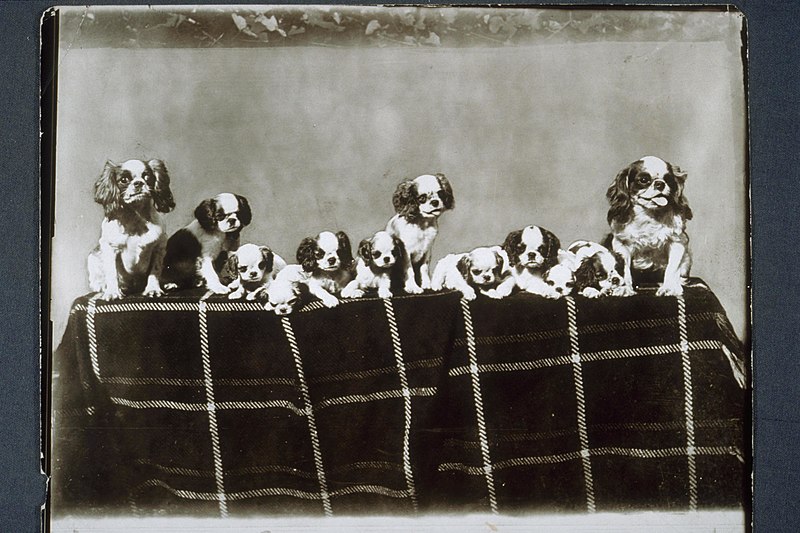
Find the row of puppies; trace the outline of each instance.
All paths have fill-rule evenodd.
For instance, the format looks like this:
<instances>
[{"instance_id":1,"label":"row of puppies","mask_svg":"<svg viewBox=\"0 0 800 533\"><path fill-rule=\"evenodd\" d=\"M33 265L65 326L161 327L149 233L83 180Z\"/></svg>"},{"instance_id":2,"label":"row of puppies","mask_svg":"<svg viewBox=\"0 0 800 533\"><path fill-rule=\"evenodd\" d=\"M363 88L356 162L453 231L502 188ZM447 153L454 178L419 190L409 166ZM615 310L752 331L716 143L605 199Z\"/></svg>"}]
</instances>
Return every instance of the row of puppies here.
<instances>
[{"instance_id":1,"label":"row of puppies","mask_svg":"<svg viewBox=\"0 0 800 533\"><path fill-rule=\"evenodd\" d=\"M229 298L267 298L266 308L282 315L289 314L305 292L318 299L327 307L337 306L340 298L358 298L374 290L380 298L388 298L404 290L406 273L402 241L384 230L360 242L354 267L348 236L342 232L334 233L325 231L315 237L303 239L297 251L298 264L290 265L267 247L245 244L233 253L221 273L222 278L231 280ZM502 246L480 247L466 253L447 255L436 264L431 281L431 289L437 291L448 289L457 290L468 300L473 300L480 293L492 298L502 298L517 290L552 298L559 298L574 292L590 298L608 295L623 296L621 275L622 259L600 244L587 241L576 241L566 250L561 250L558 238L548 230L535 226L528 226L522 230L511 232Z\"/></svg>"},{"instance_id":2,"label":"row of puppies","mask_svg":"<svg viewBox=\"0 0 800 533\"><path fill-rule=\"evenodd\" d=\"M226 192L203 202L195 209L195 220L167 239L159 213L169 212L175 205L169 187L169 177L162 160L130 160L120 165L109 162L95 185L95 200L104 206L105 213L99 245L88 257L90 287L107 300L138 292L155 297L167 290L204 285L218 294L241 291L243 286L229 287L220 280L219 272L226 257L239 249L239 232L252 221L247 198ZM620 171L606 194L611 206L607 216L612 231L608 246L623 258L623 283L618 295L633 294L632 269L662 269L665 275L657 294L680 295L691 264L685 227L692 214L682 193L686 175L679 168L650 155L637 161ZM432 246L438 232L438 217L455 206L452 188L443 174L425 175L399 183L392 200L396 213L387 223L383 240L397 245L403 291L414 295L433 287L429 270ZM560 249L551 232L532 226L510 234L504 246L511 276L484 292L491 297L504 297L516 287L529 292L556 297L547 282L566 278L568 270L578 273L569 256L548 266L547 271L559 264L547 281L536 256L523 256L521 251L542 247ZM341 281L330 273L348 266L340 259L338 265L315 265L299 258L300 266L292 268L296 279L311 288L318 273L327 280L319 286L334 286ZM326 232L305 241L317 261L326 259L333 247L342 245L340 236ZM346 294L357 295L372 284L385 295L386 287L368 279L375 266L362 265L356 265L355 286L342 288ZM327 306L335 301L320 290L317 295ZM447 274L433 277L446 286Z\"/></svg>"}]
</instances>

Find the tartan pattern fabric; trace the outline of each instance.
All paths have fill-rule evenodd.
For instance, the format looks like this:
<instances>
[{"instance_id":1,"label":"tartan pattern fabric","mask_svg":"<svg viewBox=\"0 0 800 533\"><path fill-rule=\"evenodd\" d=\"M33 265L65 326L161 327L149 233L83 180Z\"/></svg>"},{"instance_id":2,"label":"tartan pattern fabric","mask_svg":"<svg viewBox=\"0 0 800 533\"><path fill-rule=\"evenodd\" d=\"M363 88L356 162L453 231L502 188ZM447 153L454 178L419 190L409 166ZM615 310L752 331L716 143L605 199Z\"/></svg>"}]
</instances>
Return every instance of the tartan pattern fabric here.
<instances>
[{"instance_id":1,"label":"tartan pattern fabric","mask_svg":"<svg viewBox=\"0 0 800 533\"><path fill-rule=\"evenodd\" d=\"M284 318L263 310L257 302L232 302L196 289L154 300L134 297L112 303L81 297L73 305L67 330L53 359L53 513L130 512L230 516L292 514L314 515L407 514L434 512L492 512L678 510L743 506L746 479L743 424L747 402L741 346L713 292L696 282L681 298L659 297L645 290L630 298L548 300L524 293L501 300L462 301L456 292L345 301L331 310L312 303Z\"/></svg>"}]
</instances>

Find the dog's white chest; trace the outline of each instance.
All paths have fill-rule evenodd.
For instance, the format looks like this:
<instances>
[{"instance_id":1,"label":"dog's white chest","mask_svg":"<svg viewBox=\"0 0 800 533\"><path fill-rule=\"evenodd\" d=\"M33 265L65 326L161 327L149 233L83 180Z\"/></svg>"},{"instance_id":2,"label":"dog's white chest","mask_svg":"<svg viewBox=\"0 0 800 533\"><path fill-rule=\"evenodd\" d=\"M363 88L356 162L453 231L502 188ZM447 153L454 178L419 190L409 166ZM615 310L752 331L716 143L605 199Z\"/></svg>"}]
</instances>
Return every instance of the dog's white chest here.
<instances>
[{"instance_id":1,"label":"dog's white chest","mask_svg":"<svg viewBox=\"0 0 800 533\"><path fill-rule=\"evenodd\" d=\"M399 237L403 242L410 257L413 263L420 263L430 250L438 232L438 228L432 225L424 228L414 225L409 224L401 228Z\"/></svg>"},{"instance_id":2,"label":"dog's white chest","mask_svg":"<svg viewBox=\"0 0 800 533\"><path fill-rule=\"evenodd\" d=\"M516 267L513 271L517 286L522 290L529 292L540 293L546 285L541 276L534 272L532 272L526 268L520 269Z\"/></svg>"},{"instance_id":3,"label":"dog's white chest","mask_svg":"<svg viewBox=\"0 0 800 533\"><path fill-rule=\"evenodd\" d=\"M147 222L147 230L141 234L128 236L120 250L121 258L125 267L128 271L132 271L138 267L145 266L149 266L148 256L152 251L154 246L163 236L163 229L160 225Z\"/></svg>"}]
</instances>

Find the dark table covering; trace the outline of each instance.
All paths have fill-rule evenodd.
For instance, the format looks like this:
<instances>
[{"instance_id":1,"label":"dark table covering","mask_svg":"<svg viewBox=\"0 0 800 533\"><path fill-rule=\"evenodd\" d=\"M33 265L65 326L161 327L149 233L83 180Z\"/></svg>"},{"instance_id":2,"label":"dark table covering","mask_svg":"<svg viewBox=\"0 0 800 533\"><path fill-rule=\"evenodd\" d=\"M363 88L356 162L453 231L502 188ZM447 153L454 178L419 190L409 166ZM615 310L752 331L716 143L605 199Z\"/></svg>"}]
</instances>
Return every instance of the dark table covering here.
<instances>
[{"instance_id":1,"label":"dark table covering","mask_svg":"<svg viewBox=\"0 0 800 533\"><path fill-rule=\"evenodd\" d=\"M746 435L748 400L741 345L715 295L698 280L680 297L657 297L647 289L630 298L549 300L525 293L498 300L461 301L457 292L354 300L329 310L313 303L283 318L252 302L234 302L196 290L156 299L133 297L114 303L83 297L75 301L64 338L53 357L53 516L117 512L151 515L326 515L491 512L682 510L743 507L747 495Z\"/></svg>"}]
</instances>

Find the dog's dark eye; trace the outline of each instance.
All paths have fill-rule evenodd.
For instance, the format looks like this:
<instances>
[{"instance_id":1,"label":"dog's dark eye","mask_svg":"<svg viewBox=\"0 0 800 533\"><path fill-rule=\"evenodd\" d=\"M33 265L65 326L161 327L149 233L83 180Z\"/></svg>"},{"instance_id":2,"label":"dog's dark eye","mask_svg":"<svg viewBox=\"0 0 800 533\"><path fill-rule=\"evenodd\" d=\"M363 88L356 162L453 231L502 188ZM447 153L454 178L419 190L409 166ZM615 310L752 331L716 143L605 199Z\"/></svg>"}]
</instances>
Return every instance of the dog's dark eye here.
<instances>
[{"instance_id":1,"label":"dog's dark eye","mask_svg":"<svg viewBox=\"0 0 800 533\"><path fill-rule=\"evenodd\" d=\"M238 269L239 272L244 273L247 271L247 267L245 266L240 266Z\"/></svg>"},{"instance_id":2,"label":"dog's dark eye","mask_svg":"<svg viewBox=\"0 0 800 533\"><path fill-rule=\"evenodd\" d=\"M427 200L427 196L425 195L420 195L416 198L419 203L423 203Z\"/></svg>"},{"instance_id":3,"label":"dog's dark eye","mask_svg":"<svg viewBox=\"0 0 800 533\"><path fill-rule=\"evenodd\" d=\"M129 173L125 172L120 175L119 179L119 183L125 185L123 184L127 184L130 180L130 177Z\"/></svg>"},{"instance_id":4,"label":"dog's dark eye","mask_svg":"<svg viewBox=\"0 0 800 533\"><path fill-rule=\"evenodd\" d=\"M266 262L264 261L262 261L257 264L258 268L262 270L266 268Z\"/></svg>"},{"instance_id":5,"label":"dog's dark eye","mask_svg":"<svg viewBox=\"0 0 800 533\"><path fill-rule=\"evenodd\" d=\"M323 258L325 254L324 251L318 248L315 252L315 255L316 259L321 259Z\"/></svg>"},{"instance_id":6,"label":"dog's dark eye","mask_svg":"<svg viewBox=\"0 0 800 533\"><path fill-rule=\"evenodd\" d=\"M556 283L552 280L547 280L547 284L550 286L554 286L555 284Z\"/></svg>"},{"instance_id":7,"label":"dog's dark eye","mask_svg":"<svg viewBox=\"0 0 800 533\"><path fill-rule=\"evenodd\" d=\"M645 174L639 174L636 179L637 183L642 186L646 186L650 184L652 180L652 179L649 175Z\"/></svg>"},{"instance_id":8,"label":"dog's dark eye","mask_svg":"<svg viewBox=\"0 0 800 533\"><path fill-rule=\"evenodd\" d=\"M372 256L374 259L378 259L381 255L382 254L378 251L374 251L372 254Z\"/></svg>"},{"instance_id":9,"label":"dog's dark eye","mask_svg":"<svg viewBox=\"0 0 800 533\"><path fill-rule=\"evenodd\" d=\"M567 282L565 285L566 288L572 288L574 285L574 283L572 282Z\"/></svg>"},{"instance_id":10,"label":"dog's dark eye","mask_svg":"<svg viewBox=\"0 0 800 533\"><path fill-rule=\"evenodd\" d=\"M477 276L481 274L481 270L479 269L472 269L472 274L475 276Z\"/></svg>"}]
</instances>

